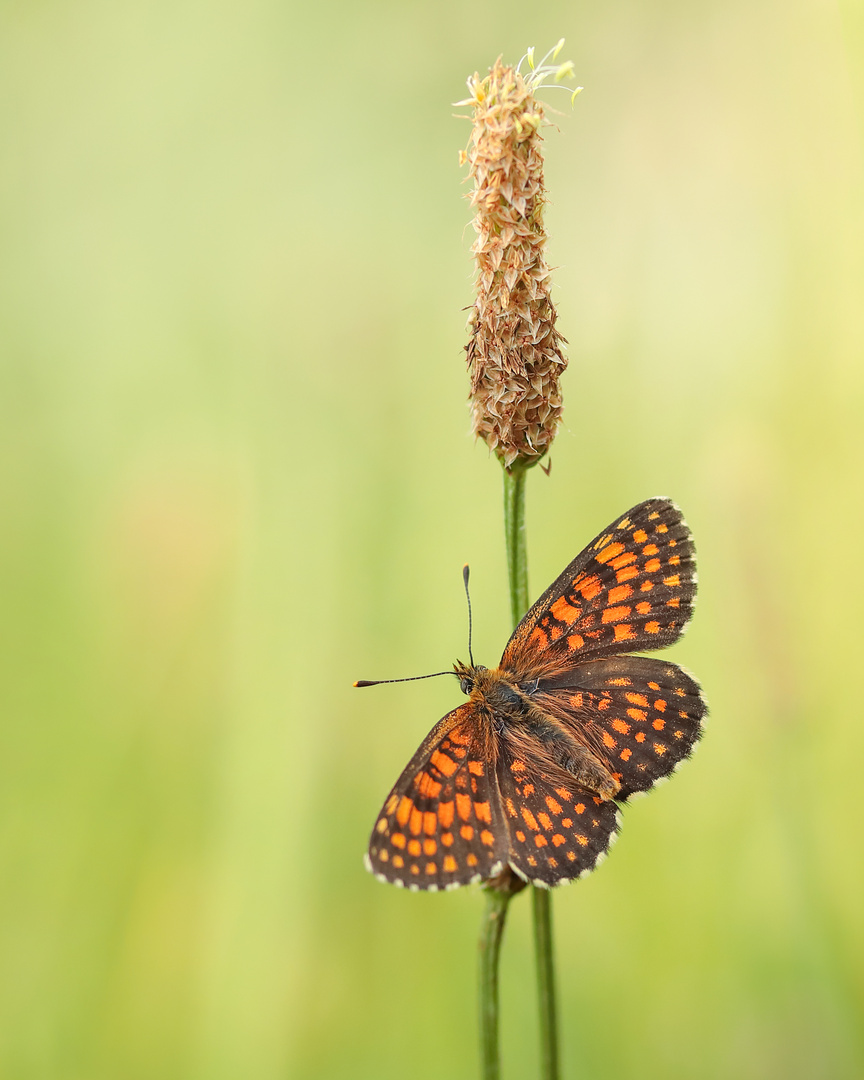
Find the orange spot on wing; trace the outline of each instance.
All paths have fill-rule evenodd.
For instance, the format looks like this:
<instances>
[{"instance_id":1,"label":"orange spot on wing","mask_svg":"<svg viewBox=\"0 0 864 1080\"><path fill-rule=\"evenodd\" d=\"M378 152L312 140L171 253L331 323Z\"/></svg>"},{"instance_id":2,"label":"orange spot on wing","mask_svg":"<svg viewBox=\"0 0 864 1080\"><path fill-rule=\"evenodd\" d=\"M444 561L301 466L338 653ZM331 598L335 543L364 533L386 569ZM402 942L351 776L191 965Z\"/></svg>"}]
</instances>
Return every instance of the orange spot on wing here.
<instances>
[{"instance_id":1,"label":"orange spot on wing","mask_svg":"<svg viewBox=\"0 0 864 1080\"><path fill-rule=\"evenodd\" d=\"M680 576L676 574L663 579L663 584L670 587L676 587L680 585Z\"/></svg>"},{"instance_id":2,"label":"orange spot on wing","mask_svg":"<svg viewBox=\"0 0 864 1080\"><path fill-rule=\"evenodd\" d=\"M561 798L566 801L570 801L572 797L571 793L566 789L559 787L554 789L556 794Z\"/></svg>"},{"instance_id":3,"label":"orange spot on wing","mask_svg":"<svg viewBox=\"0 0 864 1080\"><path fill-rule=\"evenodd\" d=\"M530 810L526 807L521 807L521 813L522 817L528 827L534 831L539 831L539 825Z\"/></svg>"},{"instance_id":4,"label":"orange spot on wing","mask_svg":"<svg viewBox=\"0 0 864 1080\"><path fill-rule=\"evenodd\" d=\"M480 835L481 842L487 846L493 846L494 842L494 837L492 833L487 830L483 830Z\"/></svg>"},{"instance_id":5,"label":"orange spot on wing","mask_svg":"<svg viewBox=\"0 0 864 1080\"><path fill-rule=\"evenodd\" d=\"M620 571L636 561L636 555L632 552L626 552L611 560L609 565L613 570Z\"/></svg>"},{"instance_id":6,"label":"orange spot on wing","mask_svg":"<svg viewBox=\"0 0 864 1080\"><path fill-rule=\"evenodd\" d=\"M556 814L561 814L563 809L561 805L554 799L550 796L547 796L545 801L549 809Z\"/></svg>"},{"instance_id":7,"label":"orange spot on wing","mask_svg":"<svg viewBox=\"0 0 864 1080\"><path fill-rule=\"evenodd\" d=\"M647 561L645 565L645 571L649 573L653 573L660 569L661 564L659 559L653 558Z\"/></svg>"},{"instance_id":8,"label":"orange spot on wing","mask_svg":"<svg viewBox=\"0 0 864 1080\"><path fill-rule=\"evenodd\" d=\"M627 618L631 612L630 606L619 606L605 609L602 614L602 622L605 624L618 622L623 619Z\"/></svg>"},{"instance_id":9,"label":"orange spot on wing","mask_svg":"<svg viewBox=\"0 0 864 1080\"><path fill-rule=\"evenodd\" d=\"M656 634L660 632L660 624L655 621L651 621L645 624L645 631L650 634Z\"/></svg>"},{"instance_id":10,"label":"orange spot on wing","mask_svg":"<svg viewBox=\"0 0 864 1080\"><path fill-rule=\"evenodd\" d=\"M603 744L608 748L613 748L617 745L616 741L608 732L604 732L602 738Z\"/></svg>"},{"instance_id":11,"label":"orange spot on wing","mask_svg":"<svg viewBox=\"0 0 864 1080\"><path fill-rule=\"evenodd\" d=\"M580 692L569 697L569 702L573 708L578 709L582 708L583 704L583 694Z\"/></svg>"},{"instance_id":12,"label":"orange spot on wing","mask_svg":"<svg viewBox=\"0 0 864 1080\"><path fill-rule=\"evenodd\" d=\"M656 682L649 682L648 684L649 688L655 691L659 691L660 687Z\"/></svg>"},{"instance_id":13,"label":"orange spot on wing","mask_svg":"<svg viewBox=\"0 0 864 1080\"><path fill-rule=\"evenodd\" d=\"M612 728L622 734L627 734L630 730L630 725L621 719L616 718L612 720L611 724Z\"/></svg>"},{"instance_id":14,"label":"orange spot on wing","mask_svg":"<svg viewBox=\"0 0 864 1080\"><path fill-rule=\"evenodd\" d=\"M619 757L625 761L629 761L629 760L632 755L632 751L628 748L623 748L620 753Z\"/></svg>"},{"instance_id":15,"label":"orange spot on wing","mask_svg":"<svg viewBox=\"0 0 864 1080\"><path fill-rule=\"evenodd\" d=\"M645 736L644 732L636 732L635 738L637 742L642 743L645 741Z\"/></svg>"},{"instance_id":16,"label":"orange spot on wing","mask_svg":"<svg viewBox=\"0 0 864 1080\"><path fill-rule=\"evenodd\" d=\"M656 526L656 532L661 533L665 533L669 530L666 524L662 523Z\"/></svg>"},{"instance_id":17,"label":"orange spot on wing","mask_svg":"<svg viewBox=\"0 0 864 1080\"><path fill-rule=\"evenodd\" d=\"M633 539L636 543L643 544L647 539L647 534L644 529L639 529L633 532Z\"/></svg>"},{"instance_id":18,"label":"orange spot on wing","mask_svg":"<svg viewBox=\"0 0 864 1080\"><path fill-rule=\"evenodd\" d=\"M646 696L642 694L631 692L625 694L626 700L630 703L644 708L648 708L648 700Z\"/></svg>"},{"instance_id":19,"label":"orange spot on wing","mask_svg":"<svg viewBox=\"0 0 864 1080\"><path fill-rule=\"evenodd\" d=\"M406 824L413 808L413 803L411 799L403 795L396 812L396 818L399 824L403 826Z\"/></svg>"},{"instance_id":20,"label":"orange spot on wing","mask_svg":"<svg viewBox=\"0 0 864 1080\"><path fill-rule=\"evenodd\" d=\"M644 615L650 612L652 607L651 603L645 601L636 604L636 609L638 613Z\"/></svg>"},{"instance_id":21,"label":"orange spot on wing","mask_svg":"<svg viewBox=\"0 0 864 1080\"><path fill-rule=\"evenodd\" d=\"M437 749L431 754L430 763L436 767L445 777L451 777L457 768L456 762L448 755Z\"/></svg>"},{"instance_id":22,"label":"orange spot on wing","mask_svg":"<svg viewBox=\"0 0 864 1080\"><path fill-rule=\"evenodd\" d=\"M569 650L572 651L576 651L584 646L584 638L578 634L573 634L568 637L567 641Z\"/></svg>"},{"instance_id":23,"label":"orange spot on wing","mask_svg":"<svg viewBox=\"0 0 864 1080\"><path fill-rule=\"evenodd\" d=\"M454 872L457 868L457 863L455 859L451 854L444 857L443 866L445 872Z\"/></svg>"},{"instance_id":24,"label":"orange spot on wing","mask_svg":"<svg viewBox=\"0 0 864 1080\"><path fill-rule=\"evenodd\" d=\"M584 813L585 807L585 803L579 802L581 803L576 804L574 809L578 816Z\"/></svg>"},{"instance_id":25,"label":"orange spot on wing","mask_svg":"<svg viewBox=\"0 0 864 1080\"><path fill-rule=\"evenodd\" d=\"M634 565L635 566L628 566L618 570L616 574L616 578L618 582L624 582L638 575L638 567Z\"/></svg>"},{"instance_id":26,"label":"orange spot on wing","mask_svg":"<svg viewBox=\"0 0 864 1080\"><path fill-rule=\"evenodd\" d=\"M421 795L433 799L437 797L440 792L442 786L440 782L435 781L429 773L424 771L418 774L415 780L415 786Z\"/></svg>"},{"instance_id":27,"label":"orange spot on wing","mask_svg":"<svg viewBox=\"0 0 864 1080\"><path fill-rule=\"evenodd\" d=\"M473 840L474 832L474 828L468 824L461 826L460 831L461 837L467 841Z\"/></svg>"},{"instance_id":28,"label":"orange spot on wing","mask_svg":"<svg viewBox=\"0 0 864 1080\"><path fill-rule=\"evenodd\" d=\"M546 647L548 643L548 635L540 626L535 627L529 639L529 643L534 645L541 649Z\"/></svg>"},{"instance_id":29,"label":"orange spot on wing","mask_svg":"<svg viewBox=\"0 0 864 1080\"><path fill-rule=\"evenodd\" d=\"M449 832L446 832L441 835L440 840L442 844L446 847L452 846L454 839L453 834Z\"/></svg>"},{"instance_id":30,"label":"orange spot on wing","mask_svg":"<svg viewBox=\"0 0 864 1080\"><path fill-rule=\"evenodd\" d=\"M469 761L468 765L468 769L470 773L481 778L484 774L484 770L482 762L476 761Z\"/></svg>"},{"instance_id":31,"label":"orange spot on wing","mask_svg":"<svg viewBox=\"0 0 864 1080\"><path fill-rule=\"evenodd\" d=\"M652 725L655 730L662 730L665 726L665 720L661 718L653 720Z\"/></svg>"},{"instance_id":32,"label":"orange spot on wing","mask_svg":"<svg viewBox=\"0 0 864 1080\"><path fill-rule=\"evenodd\" d=\"M471 800L469 796L458 792L455 797L456 807L459 815L465 822L471 817Z\"/></svg>"},{"instance_id":33,"label":"orange spot on wing","mask_svg":"<svg viewBox=\"0 0 864 1080\"><path fill-rule=\"evenodd\" d=\"M647 556L656 555L659 550L656 544L651 543L646 545L642 550L643 555Z\"/></svg>"},{"instance_id":34,"label":"orange spot on wing","mask_svg":"<svg viewBox=\"0 0 864 1080\"><path fill-rule=\"evenodd\" d=\"M491 824L491 809L489 801L485 802L473 802L474 811L478 819L488 824Z\"/></svg>"},{"instance_id":35,"label":"orange spot on wing","mask_svg":"<svg viewBox=\"0 0 864 1080\"><path fill-rule=\"evenodd\" d=\"M620 585L610 589L608 596L610 603L615 604L628 598L632 593L632 587L628 585Z\"/></svg>"},{"instance_id":36,"label":"orange spot on wing","mask_svg":"<svg viewBox=\"0 0 864 1080\"><path fill-rule=\"evenodd\" d=\"M602 584L599 578L595 576L590 576L586 578L579 577L574 582L574 589L579 591L585 600L590 600L600 592L602 588Z\"/></svg>"},{"instance_id":37,"label":"orange spot on wing","mask_svg":"<svg viewBox=\"0 0 864 1080\"><path fill-rule=\"evenodd\" d=\"M675 566L680 565L680 558L677 554L670 557L668 561L670 565Z\"/></svg>"},{"instance_id":38,"label":"orange spot on wing","mask_svg":"<svg viewBox=\"0 0 864 1080\"><path fill-rule=\"evenodd\" d=\"M393 868L400 869L404 867L404 859L398 854L393 856L392 862ZM382 858L385 852L382 852Z\"/></svg>"},{"instance_id":39,"label":"orange spot on wing","mask_svg":"<svg viewBox=\"0 0 864 1080\"><path fill-rule=\"evenodd\" d=\"M378 857L381 862L387 862L389 858L389 853L386 848L382 849L378 853ZM395 860L398 856L393 859Z\"/></svg>"},{"instance_id":40,"label":"orange spot on wing","mask_svg":"<svg viewBox=\"0 0 864 1080\"><path fill-rule=\"evenodd\" d=\"M534 837L534 842L536 847L539 848L547 846L547 841L545 837L539 834Z\"/></svg>"},{"instance_id":41,"label":"orange spot on wing","mask_svg":"<svg viewBox=\"0 0 864 1080\"><path fill-rule=\"evenodd\" d=\"M572 623L581 613L581 608L572 606L563 595L552 604L549 610L555 619L568 625Z\"/></svg>"},{"instance_id":42,"label":"orange spot on wing","mask_svg":"<svg viewBox=\"0 0 864 1080\"><path fill-rule=\"evenodd\" d=\"M551 818L544 812L538 812L537 817L541 824L545 830L551 830L553 826Z\"/></svg>"},{"instance_id":43,"label":"orange spot on wing","mask_svg":"<svg viewBox=\"0 0 864 1080\"><path fill-rule=\"evenodd\" d=\"M676 608L680 608L680 597L674 597L666 602L666 606Z\"/></svg>"},{"instance_id":44,"label":"orange spot on wing","mask_svg":"<svg viewBox=\"0 0 864 1080\"><path fill-rule=\"evenodd\" d=\"M385 805L384 812L386 814L392 814L399 802L399 798L396 794L391 794L388 799Z\"/></svg>"},{"instance_id":45,"label":"orange spot on wing","mask_svg":"<svg viewBox=\"0 0 864 1080\"><path fill-rule=\"evenodd\" d=\"M587 846L589 842L588 838L581 834L576 834L575 838L578 843L582 846Z\"/></svg>"},{"instance_id":46,"label":"orange spot on wing","mask_svg":"<svg viewBox=\"0 0 864 1080\"><path fill-rule=\"evenodd\" d=\"M629 708L626 710L628 715L635 721L639 722L647 720L647 713L644 711L637 708Z\"/></svg>"},{"instance_id":47,"label":"orange spot on wing","mask_svg":"<svg viewBox=\"0 0 864 1080\"><path fill-rule=\"evenodd\" d=\"M649 580L645 580L640 585L640 591L644 592L648 592L652 590L655 584Z\"/></svg>"},{"instance_id":48,"label":"orange spot on wing","mask_svg":"<svg viewBox=\"0 0 864 1080\"><path fill-rule=\"evenodd\" d=\"M559 833L557 833L552 836L552 843L557 847L561 846L562 844L566 843L565 837Z\"/></svg>"},{"instance_id":49,"label":"orange spot on wing","mask_svg":"<svg viewBox=\"0 0 864 1080\"><path fill-rule=\"evenodd\" d=\"M667 702L662 699L656 699L654 702L654 708L661 712L665 711L667 707Z\"/></svg>"},{"instance_id":50,"label":"orange spot on wing","mask_svg":"<svg viewBox=\"0 0 864 1080\"><path fill-rule=\"evenodd\" d=\"M658 756L662 756L667 752L667 748L663 744L656 742L654 742L652 747L654 751Z\"/></svg>"},{"instance_id":51,"label":"orange spot on wing","mask_svg":"<svg viewBox=\"0 0 864 1080\"><path fill-rule=\"evenodd\" d=\"M635 638L631 624L620 623L614 626L614 641L627 640Z\"/></svg>"},{"instance_id":52,"label":"orange spot on wing","mask_svg":"<svg viewBox=\"0 0 864 1080\"><path fill-rule=\"evenodd\" d=\"M454 803L451 801L439 803L438 809L438 818L443 828L449 828L452 824L454 813Z\"/></svg>"},{"instance_id":53,"label":"orange spot on wing","mask_svg":"<svg viewBox=\"0 0 864 1080\"><path fill-rule=\"evenodd\" d=\"M427 839L423 841L423 851L425 855L430 856L435 854L437 850L437 844L435 840L431 839Z\"/></svg>"},{"instance_id":54,"label":"orange spot on wing","mask_svg":"<svg viewBox=\"0 0 864 1080\"><path fill-rule=\"evenodd\" d=\"M411 839L408 843L408 853L413 856L418 856L421 852L421 845L419 840L415 839Z\"/></svg>"},{"instance_id":55,"label":"orange spot on wing","mask_svg":"<svg viewBox=\"0 0 864 1080\"><path fill-rule=\"evenodd\" d=\"M422 820L423 816L421 812L415 808L412 808L409 821L409 829L415 836L420 834L422 826Z\"/></svg>"},{"instance_id":56,"label":"orange spot on wing","mask_svg":"<svg viewBox=\"0 0 864 1080\"><path fill-rule=\"evenodd\" d=\"M437 816L435 812L424 812L424 816L423 825L425 833L428 835L434 834L437 828Z\"/></svg>"},{"instance_id":57,"label":"orange spot on wing","mask_svg":"<svg viewBox=\"0 0 864 1080\"><path fill-rule=\"evenodd\" d=\"M470 852L466 857L466 862L468 866L473 867L477 866L478 862L477 856Z\"/></svg>"}]
</instances>

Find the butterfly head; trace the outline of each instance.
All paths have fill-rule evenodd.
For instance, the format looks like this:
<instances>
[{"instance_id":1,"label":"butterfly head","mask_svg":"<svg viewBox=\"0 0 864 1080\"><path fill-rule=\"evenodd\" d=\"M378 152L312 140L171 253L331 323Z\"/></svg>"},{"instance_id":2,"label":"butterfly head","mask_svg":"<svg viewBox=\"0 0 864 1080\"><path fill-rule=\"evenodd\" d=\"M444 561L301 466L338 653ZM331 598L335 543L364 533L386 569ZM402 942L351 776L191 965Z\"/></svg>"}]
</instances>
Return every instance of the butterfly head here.
<instances>
[{"instance_id":1,"label":"butterfly head","mask_svg":"<svg viewBox=\"0 0 864 1080\"><path fill-rule=\"evenodd\" d=\"M483 665L467 665L458 660L454 665L454 672L460 680L460 686L463 693L470 696L475 687L479 673L489 670Z\"/></svg>"}]
</instances>

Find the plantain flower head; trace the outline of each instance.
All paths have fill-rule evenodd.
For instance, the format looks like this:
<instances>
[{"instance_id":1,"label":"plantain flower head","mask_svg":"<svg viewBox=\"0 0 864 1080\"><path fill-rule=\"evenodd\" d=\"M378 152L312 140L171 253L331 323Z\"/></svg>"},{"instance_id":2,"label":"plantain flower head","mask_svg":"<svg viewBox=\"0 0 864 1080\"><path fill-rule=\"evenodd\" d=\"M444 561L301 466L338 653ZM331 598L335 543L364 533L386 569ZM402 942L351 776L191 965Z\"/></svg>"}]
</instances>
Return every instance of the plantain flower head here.
<instances>
[{"instance_id":1,"label":"plantain flower head","mask_svg":"<svg viewBox=\"0 0 864 1080\"><path fill-rule=\"evenodd\" d=\"M508 469L536 464L548 450L560 422L562 407L559 379L568 364L562 348L564 340L556 328L557 313L550 295L550 271L544 252L547 238L542 219L546 199L541 148L544 110L533 92L551 77L557 82L572 74L572 64L533 66L533 49L526 56L530 70L524 74L498 60L484 79L476 74L467 81L471 97L460 103L473 105L473 128L468 150L462 156L474 185L470 200L475 212L473 223L477 237L472 249L476 262L476 296L469 322L470 340L466 348L471 382L470 395L473 429ZM554 60L563 42L550 54Z\"/></svg>"}]
</instances>

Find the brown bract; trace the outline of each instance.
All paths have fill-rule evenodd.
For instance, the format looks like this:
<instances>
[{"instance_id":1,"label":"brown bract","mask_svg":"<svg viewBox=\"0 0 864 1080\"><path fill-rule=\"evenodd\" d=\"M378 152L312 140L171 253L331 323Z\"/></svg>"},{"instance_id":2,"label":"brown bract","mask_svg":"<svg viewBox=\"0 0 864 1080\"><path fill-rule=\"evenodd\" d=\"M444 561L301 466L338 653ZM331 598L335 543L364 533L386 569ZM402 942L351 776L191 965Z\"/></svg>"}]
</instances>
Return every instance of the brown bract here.
<instances>
[{"instance_id":1,"label":"brown bract","mask_svg":"<svg viewBox=\"0 0 864 1080\"><path fill-rule=\"evenodd\" d=\"M478 235L472 249L477 262L476 299L469 322L472 337L466 348L470 372L473 429L506 466L535 464L548 450L560 420L562 407L559 379L567 364L561 348L564 340L555 328L557 314L549 294L550 271L543 254L546 237L543 222L545 195L540 129L544 111L521 75L498 60L486 78L472 80L474 113L472 138L467 156L474 185L471 201L476 210L473 224Z\"/></svg>"}]
</instances>

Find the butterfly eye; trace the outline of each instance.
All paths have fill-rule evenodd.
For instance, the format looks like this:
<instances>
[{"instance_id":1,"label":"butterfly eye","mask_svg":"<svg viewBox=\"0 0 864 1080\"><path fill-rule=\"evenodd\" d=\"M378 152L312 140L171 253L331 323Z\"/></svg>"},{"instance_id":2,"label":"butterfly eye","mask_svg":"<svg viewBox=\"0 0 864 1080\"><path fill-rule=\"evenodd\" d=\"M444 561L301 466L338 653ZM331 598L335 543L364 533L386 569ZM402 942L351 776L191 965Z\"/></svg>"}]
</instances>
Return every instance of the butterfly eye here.
<instances>
[{"instance_id":1,"label":"butterfly eye","mask_svg":"<svg viewBox=\"0 0 864 1080\"><path fill-rule=\"evenodd\" d=\"M464 677L460 682L461 689L464 694L469 695L473 688L473 681Z\"/></svg>"}]
</instances>

